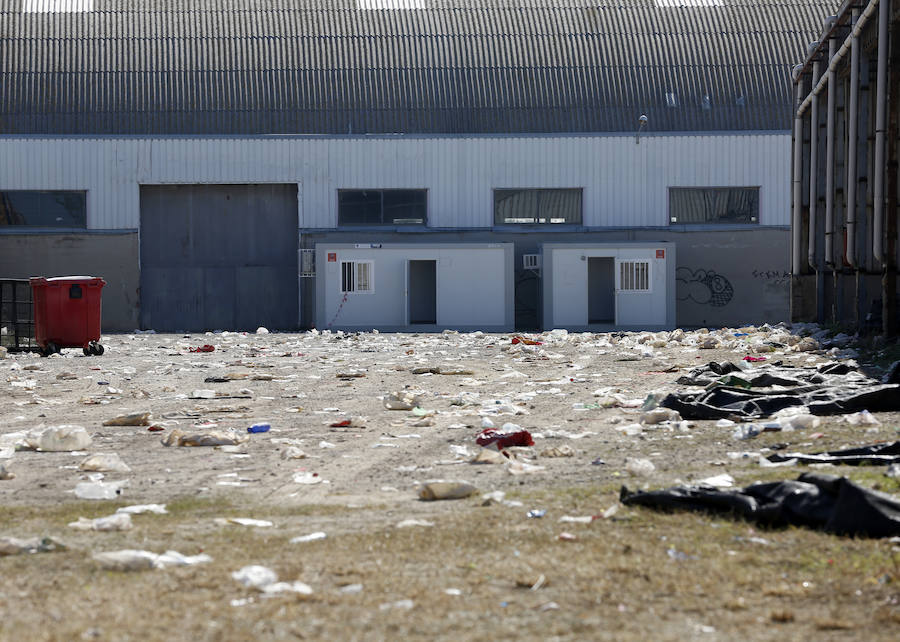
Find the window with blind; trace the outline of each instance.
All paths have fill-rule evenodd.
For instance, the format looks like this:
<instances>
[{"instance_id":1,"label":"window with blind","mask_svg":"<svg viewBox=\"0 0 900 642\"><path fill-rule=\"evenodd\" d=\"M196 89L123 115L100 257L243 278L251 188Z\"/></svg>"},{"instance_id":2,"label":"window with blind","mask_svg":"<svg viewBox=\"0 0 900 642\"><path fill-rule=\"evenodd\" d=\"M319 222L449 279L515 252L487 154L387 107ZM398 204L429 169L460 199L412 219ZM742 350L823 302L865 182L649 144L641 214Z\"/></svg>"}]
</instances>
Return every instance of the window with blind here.
<instances>
[{"instance_id":1,"label":"window with blind","mask_svg":"<svg viewBox=\"0 0 900 642\"><path fill-rule=\"evenodd\" d=\"M759 187L695 188L682 188L670 187L669 192L669 210L670 224L759 224Z\"/></svg>"},{"instance_id":2,"label":"window with blind","mask_svg":"<svg viewBox=\"0 0 900 642\"><path fill-rule=\"evenodd\" d=\"M517 224L582 224L582 188L568 188L566 189L494 189L494 225Z\"/></svg>"},{"instance_id":3,"label":"window with blind","mask_svg":"<svg viewBox=\"0 0 900 642\"><path fill-rule=\"evenodd\" d=\"M341 261L341 293L370 293L374 291L373 274L373 263L370 261Z\"/></svg>"}]
</instances>

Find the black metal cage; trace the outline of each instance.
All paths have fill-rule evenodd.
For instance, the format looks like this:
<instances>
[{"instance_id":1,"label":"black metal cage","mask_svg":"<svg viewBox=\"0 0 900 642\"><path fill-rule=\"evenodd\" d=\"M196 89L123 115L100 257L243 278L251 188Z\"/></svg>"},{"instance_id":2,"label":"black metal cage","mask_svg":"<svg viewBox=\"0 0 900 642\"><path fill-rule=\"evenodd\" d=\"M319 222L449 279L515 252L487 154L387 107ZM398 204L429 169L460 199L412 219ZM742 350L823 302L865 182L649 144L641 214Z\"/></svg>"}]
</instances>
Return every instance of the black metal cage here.
<instances>
[{"instance_id":1,"label":"black metal cage","mask_svg":"<svg viewBox=\"0 0 900 642\"><path fill-rule=\"evenodd\" d=\"M35 339L34 328L34 311L32 289L27 279L0 279L0 346L5 347L9 351L34 351L38 349Z\"/></svg>"}]
</instances>

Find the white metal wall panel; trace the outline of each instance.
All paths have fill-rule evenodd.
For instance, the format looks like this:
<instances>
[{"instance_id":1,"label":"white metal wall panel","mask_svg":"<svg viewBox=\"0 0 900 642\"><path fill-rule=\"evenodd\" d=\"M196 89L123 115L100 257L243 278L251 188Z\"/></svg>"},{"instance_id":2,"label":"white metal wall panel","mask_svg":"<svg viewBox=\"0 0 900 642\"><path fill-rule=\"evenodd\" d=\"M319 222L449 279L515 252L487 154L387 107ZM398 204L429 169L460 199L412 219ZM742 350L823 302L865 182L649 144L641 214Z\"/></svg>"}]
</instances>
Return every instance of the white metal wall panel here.
<instances>
[{"instance_id":1,"label":"white metal wall panel","mask_svg":"<svg viewBox=\"0 0 900 642\"><path fill-rule=\"evenodd\" d=\"M493 188L583 187L583 225L590 227L668 226L668 186L760 186L760 225L789 226L790 136L785 134L733 135L644 135L636 145L634 136L575 136L428 138L423 137L226 139L163 138L147 139L4 139L0 149L0 189L88 189L88 227L94 229L133 229L139 227L139 184L200 183L302 183L301 228L334 228L337 223L337 190L343 188L428 188L428 225L440 228L490 228L493 224Z\"/></svg>"}]
</instances>

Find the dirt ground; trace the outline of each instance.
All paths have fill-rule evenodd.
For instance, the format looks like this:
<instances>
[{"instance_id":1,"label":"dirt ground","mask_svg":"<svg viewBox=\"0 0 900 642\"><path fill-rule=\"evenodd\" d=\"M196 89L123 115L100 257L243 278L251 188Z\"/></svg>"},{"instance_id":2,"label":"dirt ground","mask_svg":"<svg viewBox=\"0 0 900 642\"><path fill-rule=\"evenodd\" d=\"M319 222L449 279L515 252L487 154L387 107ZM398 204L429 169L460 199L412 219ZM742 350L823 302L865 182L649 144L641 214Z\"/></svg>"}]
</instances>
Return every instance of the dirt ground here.
<instances>
[{"instance_id":1,"label":"dirt ground","mask_svg":"<svg viewBox=\"0 0 900 642\"><path fill-rule=\"evenodd\" d=\"M801 351L771 337L785 330L746 328L703 334L528 334L543 345L512 344L512 334L128 334L104 336L105 355L86 358L78 348L45 359L30 353L0 358L0 464L15 477L0 482L0 537L49 537L65 546L53 552L0 557L0 640L461 639L898 639L900 635L900 541L851 539L798 528L760 529L744 521L695 513L663 513L618 504L619 487L655 489L728 473L738 488L757 480L793 479L810 467L765 468L758 459L772 448L819 451L897 440L900 413L876 413L879 425L854 425L839 417L825 417L818 427L739 440L712 420L638 426L639 405L648 397L684 388L673 383L686 370L711 361L738 361L751 354L798 365L816 364L853 353ZM497 463L470 463L482 449L474 442L486 417L499 428L508 421L532 432L536 445ZM130 572L106 569L93 555L125 549L211 556L211 562ZM83 426L92 442L79 451L45 452L15 448L33 432L64 424ZM121 506L165 503L167 514L134 514L130 531L77 531L68 523L112 515ZM231 574L248 565L267 566L284 582L303 582L310 590L266 593L241 584ZM230 429L247 440L236 447L166 447L160 442L175 431L206 434ZM900 496L900 482L877 467L827 467L816 468ZM465 480L478 491L459 501L420 501L420 485L432 479ZM124 483L114 499L92 500L76 497L75 485L100 479ZM92 473L79 468L88 455L117 453L131 471ZM399 391L419 395L417 410L387 410L382 397ZM152 426L102 425L117 415L147 411ZM239 525L232 518L267 520L271 525ZM247 434L249 425L269 423L269 432ZM698 349L711 335L719 347ZM595 516L589 523L559 519ZM214 352L190 352L209 343ZM318 532L325 538L293 541Z\"/></svg>"}]
</instances>

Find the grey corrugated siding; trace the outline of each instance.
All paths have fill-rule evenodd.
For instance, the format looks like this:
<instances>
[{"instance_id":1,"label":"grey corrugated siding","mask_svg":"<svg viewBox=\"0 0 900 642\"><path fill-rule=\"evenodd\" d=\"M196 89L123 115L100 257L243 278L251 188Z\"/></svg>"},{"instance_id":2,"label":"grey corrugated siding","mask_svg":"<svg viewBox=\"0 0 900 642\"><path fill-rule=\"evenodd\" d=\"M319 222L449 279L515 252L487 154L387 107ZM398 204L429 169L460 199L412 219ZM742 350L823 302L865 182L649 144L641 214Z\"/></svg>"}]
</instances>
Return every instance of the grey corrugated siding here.
<instances>
[{"instance_id":1,"label":"grey corrugated siding","mask_svg":"<svg viewBox=\"0 0 900 642\"><path fill-rule=\"evenodd\" d=\"M24 15L21 0L0 0L0 134L214 134L509 133L633 131L640 113L647 113L654 131L788 130L791 112L790 67L802 59L805 45L815 38L828 7L818 0L723 0L723 7L657 8L654 0L623 0L614 4L576 0L566 2L432 1L422 10L357 10L355 1L237 2L95 0L93 12ZM676 107L666 105L666 92L676 94Z\"/></svg>"}]
</instances>

